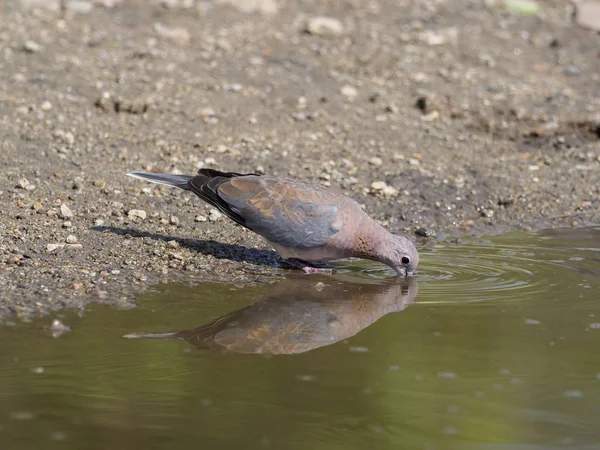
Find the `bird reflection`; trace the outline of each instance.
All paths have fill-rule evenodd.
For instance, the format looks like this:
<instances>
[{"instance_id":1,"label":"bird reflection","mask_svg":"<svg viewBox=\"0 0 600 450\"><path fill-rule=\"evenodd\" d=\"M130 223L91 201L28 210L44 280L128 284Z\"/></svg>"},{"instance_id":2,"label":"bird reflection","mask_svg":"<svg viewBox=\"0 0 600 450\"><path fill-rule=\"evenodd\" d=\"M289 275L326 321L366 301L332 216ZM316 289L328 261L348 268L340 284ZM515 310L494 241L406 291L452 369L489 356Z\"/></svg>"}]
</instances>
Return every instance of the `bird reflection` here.
<instances>
[{"instance_id":1,"label":"bird reflection","mask_svg":"<svg viewBox=\"0 0 600 450\"><path fill-rule=\"evenodd\" d=\"M312 277L285 279L269 288L266 294L255 303L197 327L180 331L159 333L137 333L124 336L133 339L183 339L201 349L210 349L236 353L257 354L295 354L305 352L349 338L372 324L386 314L403 310L415 300L419 286L414 278L396 278L386 281L351 283L332 280L318 281Z\"/></svg>"}]
</instances>

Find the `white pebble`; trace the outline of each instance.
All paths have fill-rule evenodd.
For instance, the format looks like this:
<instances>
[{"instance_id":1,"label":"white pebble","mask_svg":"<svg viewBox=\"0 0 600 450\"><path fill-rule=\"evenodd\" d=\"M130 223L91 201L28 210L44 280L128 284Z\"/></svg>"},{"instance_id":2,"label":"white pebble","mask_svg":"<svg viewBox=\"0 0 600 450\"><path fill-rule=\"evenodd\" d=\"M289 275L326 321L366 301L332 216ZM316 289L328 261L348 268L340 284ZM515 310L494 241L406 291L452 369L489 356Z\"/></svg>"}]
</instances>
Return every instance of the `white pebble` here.
<instances>
[{"instance_id":1,"label":"white pebble","mask_svg":"<svg viewBox=\"0 0 600 450\"><path fill-rule=\"evenodd\" d=\"M169 27L163 24L159 23L155 23L154 28L159 36L169 40L178 45L183 46L189 43L191 36L188 30L182 27Z\"/></svg>"},{"instance_id":2,"label":"white pebble","mask_svg":"<svg viewBox=\"0 0 600 450\"><path fill-rule=\"evenodd\" d=\"M375 194L381 194L385 197L395 196L398 192L396 189L382 181L376 181L371 184L371 192Z\"/></svg>"},{"instance_id":3,"label":"white pebble","mask_svg":"<svg viewBox=\"0 0 600 450\"><path fill-rule=\"evenodd\" d=\"M75 215L74 214L67 205L63 203L60 207L60 210L61 218L65 219L69 219L73 217Z\"/></svg>"},{"instance_id":4,"label":"white pebble","mask_svg":"<svg viewBox=\"0 0 600 450\"><path fill-rule=\"evenodd\" d=\"M29 40L24 43L23 48L26 51L30 53L38 53L42 51L43 50L43 46L36 42L31 40Z\"/></svg>"},{"instance_id":5,"label":"white pebble","mask_svg":"<svg viewBox=\"0 0 600 450\"><path fill-rule=\"evenodd\" d=\"M340 91L342 95L344 95L347 99L352 100L356 98L358 94L358 93L357 89L349 85L346 85L342 87Z\"/></svg>"},{"instance_id":6,"label":"white pebble","mask_svg":"<svg viewBox=\"0 0 600 450\"><path fill-rule=\"evenodd\" d=\"M338 36L344 34L344 26L340 20L333 18L320 16L312 18L307 22L306 27L306 31L313 35L326 36Z\"/></svg>"},{"instance_id":7,"label":"white pebble","mask_svg":"<svg viewBox=\"0 0 600 450\"><path fill-rule=\"evenodd\" d=\"M128 217L133 218L138 218L142 220L145 220L147 217L147 212L143 210L133 209L128 212Z\"/></svg>"},{"instance_id":8,"label":"white pebble","mask_svg":"<svg viewBox=\"0 0 600 450\"><path fill-rule=\"evenodd\" d=\"M214 222L215 222L219 220L223 217L223 214L219 212L219 211L215 209L211 209L209 213L209 221Z\"/></svg>"},{"instance_id":9,"label":"white pebble","mask_svg":"<svg viewBox=\"0 0 600 450\"><path fill-rule=\"evenodd\" d=\"M46 249L48 253L52 252L60 248L64 248L65 244L47 244L47 245Z\"/></svg>"}]
</instances>

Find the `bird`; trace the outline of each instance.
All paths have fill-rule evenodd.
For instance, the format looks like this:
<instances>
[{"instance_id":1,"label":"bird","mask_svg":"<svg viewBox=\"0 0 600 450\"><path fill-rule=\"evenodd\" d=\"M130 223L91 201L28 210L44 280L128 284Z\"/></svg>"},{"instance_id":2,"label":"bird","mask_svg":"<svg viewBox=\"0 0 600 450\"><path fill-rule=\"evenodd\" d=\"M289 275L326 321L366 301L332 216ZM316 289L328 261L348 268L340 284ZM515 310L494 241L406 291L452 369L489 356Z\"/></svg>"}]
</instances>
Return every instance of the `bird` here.
<instances>
[{"instance_id":1,"label":"bird","mask_svg":"<svg viewBox=\"0 0 600 450\"><path fill-rule=\"evenodd\" d=\"M332 273L331 269L316 267L314 263L326 262L353 257L378 261L390 267L400 276L412 276L419 262L419 255L413 243L406 237L392 234L368 215L355 200L324 186L312 184L301 181L253 173L246 174L203 168L195 175L166 174L138 171L127 173L130 177L190 191L237 223L265 238L268 242L288 264L308 274L321 273Z\"/></svg>"},{"instance_id":2,"label":"bird","mask_svg":"<svg viewBox=\"0 0 600 450\"><path fill-rule=\"evenodd\" d=\"M402 311L413 303L418 293L416 277L380 280L376 282L363 280L350 282L339 280L326 283L313 281L312 277L288 277L273 285L269 285L258 299L249 306L236 310L196 327L176 331L131 333L122 337L129 339L182 339L202 350L219 350L231 353L258 354L294 354L303 353L347 339L355 335L387 314Z\"/></svg>"}]
</instances>

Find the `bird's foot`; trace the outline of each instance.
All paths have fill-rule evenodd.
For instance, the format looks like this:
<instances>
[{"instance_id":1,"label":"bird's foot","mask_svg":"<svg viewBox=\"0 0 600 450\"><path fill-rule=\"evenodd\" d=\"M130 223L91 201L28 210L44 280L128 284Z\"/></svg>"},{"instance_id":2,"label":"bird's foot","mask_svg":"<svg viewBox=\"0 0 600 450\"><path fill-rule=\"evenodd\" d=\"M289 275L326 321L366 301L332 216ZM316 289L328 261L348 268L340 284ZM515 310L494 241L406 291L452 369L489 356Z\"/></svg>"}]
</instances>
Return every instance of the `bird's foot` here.
<instances>
[{"instance_id":1,"label":"bird's foot","mask_svg":"<svg viewBox=\"0 0 600 450\"><path fill-rule=\"evenodd\" d=\"M333 274L335 269L322 268L318 268L311 265L307 262L303 260L294 258L286 259L286 263L296 268L302 270L306 274Z\"/></svg>"}]
</instances>

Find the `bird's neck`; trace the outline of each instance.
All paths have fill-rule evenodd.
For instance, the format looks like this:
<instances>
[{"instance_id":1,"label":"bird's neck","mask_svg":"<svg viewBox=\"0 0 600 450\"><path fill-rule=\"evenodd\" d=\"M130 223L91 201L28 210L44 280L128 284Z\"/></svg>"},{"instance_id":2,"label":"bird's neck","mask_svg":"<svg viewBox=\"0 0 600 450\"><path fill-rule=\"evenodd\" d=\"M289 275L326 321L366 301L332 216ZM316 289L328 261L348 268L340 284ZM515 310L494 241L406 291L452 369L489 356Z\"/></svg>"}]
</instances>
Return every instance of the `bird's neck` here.
<instances>
[{"instance_id":1,"label":"bird's neck","mask_svg":"<svg viewBox=\"0 0 600 450\"><path fill-rule=\"evenodd\" d=\"M388 244L388 239L389 232L367 215L362 222L357 232L352 256L365 259L377 260L381 260L381 255L385 253L385 249Z\"/></svg>"}]
</instances>

